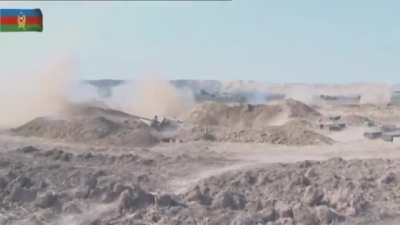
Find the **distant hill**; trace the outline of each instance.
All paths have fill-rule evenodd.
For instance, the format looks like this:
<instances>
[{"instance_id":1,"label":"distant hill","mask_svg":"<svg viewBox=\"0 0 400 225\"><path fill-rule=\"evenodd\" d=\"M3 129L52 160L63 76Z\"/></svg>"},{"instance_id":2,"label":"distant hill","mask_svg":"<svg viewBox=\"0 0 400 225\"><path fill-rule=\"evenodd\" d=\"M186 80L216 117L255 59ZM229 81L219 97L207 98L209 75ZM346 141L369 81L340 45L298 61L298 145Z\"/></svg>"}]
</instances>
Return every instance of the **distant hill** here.
<instances>
[{"instance_id":1,"label":"distant hill","mask_svg":"<svg viewBox=\"0 0 400 225\"><path fill-rule=\"evenodd\" d=\"M264 82L239 80L231 81L205 80L187 80L180 79L176 80L170 80L171 84L178 89L184 89L191 90L197 102L211 101L229 103L249 103L256 104L274 100L281 100L287 98L292 98L305 102L314 101L315 97L320 97L320 95L328 95L337 98L352 99L357 96L355 100L360 101L367 95L367 100L369 95L389 95L388 100L393 103L400 104L400 85L386 85L370 83L360 84L296 84L292 83L282 84L268 84ZM112 89L129 81L125 80L106 79L100 80L86 80L85 83L95 86L100 97L105 98L112 96Z\"/></svg>"},{"instance_id":2,"label":"distant hill","mask_svg":"<svg viewBox=\"0 0 400 225\"><path fill-rule=\"evenodd\" d=\"M172 85L178 89L186 89L192 92L196 101L199 102L212 101L230 103L262 103L267 100L282 99L286 97L284 95L267 93L266 88L253 88L259 83L252 81L233 81L227 82L215 80L170 80L171 85ZM126 80L103 79L101 80L86 80L85 83L95 86L97 89L100 97L105 98L112 96L112 89L127 82Z\"/></svg>"},{"instance_id":3,"label":"distant hill","mask_svg":"<svg viewBox=\"0 0 400 225\"><path fill-rule=\"evenodd\" d=\"M101 98L105 98L113 96L112 95L112 89L115 87L123 84L127 82L125 80L107 79L100 79L98 80L88 80L82 81L85 83L96 87L97 89L98 94Z\"/></svg>"}]
</instances>

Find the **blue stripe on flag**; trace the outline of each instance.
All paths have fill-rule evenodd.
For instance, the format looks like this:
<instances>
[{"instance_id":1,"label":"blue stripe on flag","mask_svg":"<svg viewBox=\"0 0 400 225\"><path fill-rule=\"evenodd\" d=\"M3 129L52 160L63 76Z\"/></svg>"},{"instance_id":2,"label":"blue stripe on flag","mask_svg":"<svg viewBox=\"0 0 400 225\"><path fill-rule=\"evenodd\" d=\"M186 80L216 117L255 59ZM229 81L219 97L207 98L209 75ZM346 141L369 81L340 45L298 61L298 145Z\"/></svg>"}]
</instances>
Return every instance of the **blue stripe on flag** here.
<instances>
[{"instance_id":1,"label":"blue stripe on flag","mask_svg":"<svg viewBox=\"0 0 400 225\"><path fill-rule=\"evenodd\" d=\"M0 9L0 16L16 16L20 15L31 16L42 16L42 13L40 9Z\"/></svg>"}]
</instances>

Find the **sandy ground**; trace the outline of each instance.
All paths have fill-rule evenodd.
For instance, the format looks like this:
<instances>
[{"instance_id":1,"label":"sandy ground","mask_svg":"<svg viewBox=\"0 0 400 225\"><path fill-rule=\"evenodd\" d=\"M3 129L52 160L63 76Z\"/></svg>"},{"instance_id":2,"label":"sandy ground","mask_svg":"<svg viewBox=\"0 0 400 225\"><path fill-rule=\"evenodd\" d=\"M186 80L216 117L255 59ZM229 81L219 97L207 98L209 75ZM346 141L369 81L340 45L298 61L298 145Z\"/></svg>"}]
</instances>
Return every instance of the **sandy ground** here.
<instances>
[{"instance_id":1,"label":"sandy ground","mask_svg":"<svg viewBox=\"0 0 400 225\"><path fill-rule=\"evenodd\" d=\"M203 168L198 171L194 171L178 181L173 181L180 184L177 189L179 193L182 188L188 188L188 185L194 185L196 181L223 173L230 170L237 170L246 168L257 167L264 164L273 163L290 163L308 160L326 160L338 157L345 159L375 159L379 158L386 159L400 159L400 144L388 143L380 140L372 141L363 139L354 142L338 143L332 145L310 146L284 146L267 144L243 143L219 143L215 144L201 143L210 151L216 154L223 155L225 159L233 160L229 165L218 168ZM154 151L165 152L178 152L184 149L192 149L191 143L184 146L160 146L153 149Z\"/></svg>"},{"instance_id":2,"label":"sandy ground","mask_svg":"<svg viewBox=\"0 0 400 225\"><path fill-rule=\"evenodd\" d=\"M396 143L389 143L378 140L373 141L360 138L360 130L355 129L332 134L331 137L342 141L331 145L309 146L287 146L267 144L243 143L226 143L196 142L173 144L163 144L147 149L140 148L91 146L83 144L73 144L43 140L39 138L21 138L4 133L0 135L0 144L1 154L19 161L30 160L30 156L17 156L13 158L16 150L25 146L34 146L43 151L57 149L77 155L89 152L110 156L121 156L125 154L134 154L155 159L160 155L174 159L171 163L160 164L158 170L153 170L157 175L160 187L156 182L154 191L171 193L182 195L191 191L202 181L228 173L232 173L266 167L272 163L293 163L308 160L324 161L333 158L339 157L345 159L375 159L379 158L395 160L400 158L400 145ZM69 223L73 225L82 225L86 219L100 217L111 208L115 208L115 205L100 205L95 208L91 207L87 213L76 216L70 221L68 216L58 220L64 223L51 222L43 224L55 225ZM397 225L398 218L392 219L388 218L372 222L358 224L381 225ZM89 167L94 171L108 167L95 164ZM127 173L122 167L117 173ZM88 169L87 165L75 165L74 167L81 166ZM189 161L184 157L190 157L195 160ZM121 222L116 224L125 224Z\"/></svg>"},{"instance_id":3,"label":"sandy ground","mask_svg":"<svg viewBox=\"0 0 400 225\"><path fill-rule=\"evenodd\" d=\"M396 159L400 158L400 143L390 143L379 140L366 140L362 135L365 130L364 128L354 128L339 132L334 132L327 134L332 138L338 142L332 145L304 146L289 146L260 143L216 143L203 141L184 143L175 143L161 144L147 150L156 153L161 153L168 156L177 156L184 154L194 156L201 155L215 158L222 163L218 165L200 165L191 170L182 172L180 176L171 179L168 190L173 192L180 193L192 185L195 185L197 181L232 170L255 167L263 164L272 163L290 163L307 160L326 160L332 158L339 157L345 159L374 159L378 158L387 159ZM123 154L140 152L141 148L95 146L82 144L73 144L69 143L45 140L40 138L25 138L12 135L3 132L0 136L0 148L2 152L7 151L13 151L18 148L30 145L43 149L50 149L57 148L67 152L78 154L88 152L88 151L118 156Z\"/></svg>"},{"instance_id":4,"label":"sandy ground","mask_svg":"<svg viewBox=\"0 0 400 225\"><path fill-rule=\"evenodd\" d=\"M269 218L262 224L275 225L324 225L333 224L342 217L334 210L347 215L344 225L356 224L367 225L396 225L400 215L396 210L400 210L400 196L397 196L397 175L400 171L400 143L396 141L392 143L364 138L363 134L368 128L361 126L353 126L337 132L318 130L321 134L334 140L334 144L303 145L299 146L263 143L242 143L203 141L191 141L180 143L161 143L151 147L132 147L128 145L106 145L81 142L77 143L66 142L35 137L21 137L4 130L0 132L0 199L4 204L0 212L0 224L11 225L87 225L176 224L176 220L195 225L227 224L232 225L252 225L257 223L245 222L249 212L252 217L260 213L251 211L259 198L267 201L262 203L262 214L268 214L269 207L267 199L272 198L295 211L292 221L307 221L307 211L325 210L325 216L318 215L320 221L328 218L330 223L312 223L313 219L303 223L289 223L284 216ZM310 192L311 198L318 198L319 192L324 192L325 198L335 198L335 189L342 190L345 200L350 199L348 204L341 208L334 203L323 203L337 200L325 199L316 205L309 204L299 196ZM378 200L379 204L370 207L373 212L365 211L359 193L370 193L368 201ZM311 169L321 170L321 177L305 178ZM275 118L273 125L282 125L289 115L282 115ZM252 179L259 181L272 176L270 183L252 183ZM288 202L281 199L287 195L294 197ZM198 191L199 187L211 187L206 191L202 190ZM204 203L209 197L213 200L212 204ZM377 212L379 206L389 211ZM242 184L247 182L251 183L240 190ZM242 207L245 201L251 206ZM208 218L212 221L199 222ZM321 208L325 204L331 208ZM385 217L386 213L390 213L391 217ZM390 170L394 175L385 173ZM294 186L294 193L289 187ZM375 189L380 193L375 195ZM341 175L335 174L339 170Z\"/></svg>"}]
</instances>

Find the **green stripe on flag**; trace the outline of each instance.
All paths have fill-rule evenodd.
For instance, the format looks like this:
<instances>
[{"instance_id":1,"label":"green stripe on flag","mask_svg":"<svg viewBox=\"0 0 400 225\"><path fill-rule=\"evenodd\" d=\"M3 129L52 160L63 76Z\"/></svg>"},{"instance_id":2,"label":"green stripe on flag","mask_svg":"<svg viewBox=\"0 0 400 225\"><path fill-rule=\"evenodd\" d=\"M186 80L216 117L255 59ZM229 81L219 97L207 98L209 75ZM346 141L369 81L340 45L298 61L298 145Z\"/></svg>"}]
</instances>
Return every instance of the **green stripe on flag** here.
<instances>
[{"instance_id":1,"label":"green stripe on flag","mask_svg":"<svg viewBox=\"0 0 400 225\"><path fill-rule=\"evenodd\" d=\"M36 31L41 32L43 29L44 28L40 25L28 25L23 28L18 27L18 25L0 25L0 32L23 32Z\"/></svg>"}]
</instances>

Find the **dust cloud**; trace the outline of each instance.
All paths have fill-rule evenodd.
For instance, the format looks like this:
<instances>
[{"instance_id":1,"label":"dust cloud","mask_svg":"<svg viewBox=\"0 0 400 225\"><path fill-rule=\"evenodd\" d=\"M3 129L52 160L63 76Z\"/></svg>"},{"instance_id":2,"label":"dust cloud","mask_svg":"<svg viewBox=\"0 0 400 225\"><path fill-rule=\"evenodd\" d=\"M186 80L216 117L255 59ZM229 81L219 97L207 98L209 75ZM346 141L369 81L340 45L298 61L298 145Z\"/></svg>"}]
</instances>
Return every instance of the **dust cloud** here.
<instances>
[{"instance_id":1,"label":"dust cloud","mask_svg":"<svg viewBox=\"0 0 400 225\"><path fill-rule=\"evenodd\" d=\"M171 84L167 80L163 80L158 78L149 78L145 79L129 82L116 88L115 88L110 104L117 108L121 109L123 111L136 115L151 118L155 115L173 118L179 118L186 114L192 107L194 103L194 98L192 92L188 90L177 89Z\"/></svg>"},{"instance_id":2,"label":"dust cloud","mask_svg":"<svg viewBox=\"0 0 400 225\"><path fill-rule=\"evenodd\" d=\"M386 84L376 84L376 85L368 87L362 87L361 92L362 90L363 94L361 98L361 103L363 104L367 104L367 103L380 105L381 104L386 104L390 103L392 95L392 88L390 85Z\"/></svg>"},{"instance_id":3,"label":"dust cloud","mask_svg":"<svg viewBox=\"0 0 400 225\"><path fill-rule=\"evenodd\" d=\"M71 84L73 83L72 68L71 64L65 61L61 61L53 64L44 70L36 73L31 73L18 76L8 76L5 74L1 74L0 79L0 100L1 104L0 117L0 128L8 128L18 126L26 122L39 116L45 116L57 114L64 108L67 100L66 97Z\"/></svg>"}]
</instances>

